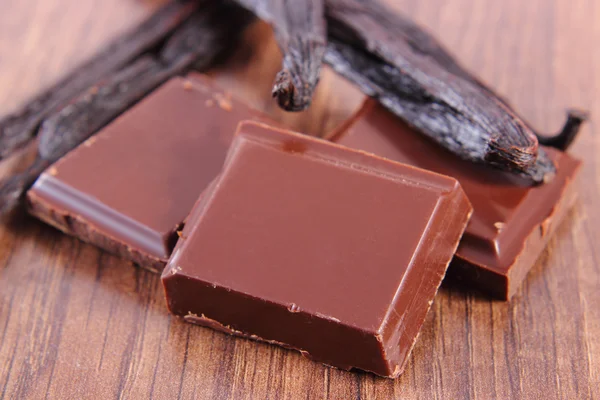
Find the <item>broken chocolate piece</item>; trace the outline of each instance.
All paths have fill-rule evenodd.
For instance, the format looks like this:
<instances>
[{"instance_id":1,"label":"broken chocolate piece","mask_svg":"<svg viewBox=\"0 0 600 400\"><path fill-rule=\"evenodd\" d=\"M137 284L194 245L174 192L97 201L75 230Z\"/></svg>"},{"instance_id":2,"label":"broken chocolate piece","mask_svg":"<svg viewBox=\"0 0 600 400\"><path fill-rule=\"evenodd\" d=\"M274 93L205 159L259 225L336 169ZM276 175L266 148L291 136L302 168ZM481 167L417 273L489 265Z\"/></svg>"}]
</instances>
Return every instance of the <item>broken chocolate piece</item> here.
<instances>
[{"instance_id":1,"label":"broken chocolate piece","mask_svg":"<svg viewBox=\"0 0 600 400\"><path fill-rule=\"evenodd\" d=\"M184 227L185 240L179 241L162 278L170 311L191 322L298 350L312 359L344 369L358 368L389 377L396 377L401 373L470 215L471 207L463 191L454 179L390 161L313 138L255 123L244 123L238 130L221 173L195 206Z\"/></svg>"},{"instance_id":2,"label":"broken chocolate piece","mask_svg":"<svg viewBox=\"0 0 600 400\"><path fill-rule=\"evenodd\" d=\"M324 16L324 0L306 0L298 1L276 0L238 0L239 3L273 26L276 38L283 55L283 70L279 72L276 78L272 93L282 108L289 111L302 111L310 105L313 94L318 82L326 43L326 24Z\"/></svg>"},{"instance_id":3,"label":"broken chocolate piece","mask_svg":"<svg viewBox=\"0 0 600 400\"><path fill-rule=\"evenodd\" d=\"M177 239L177 231L199 195L220 171L228 146L237 124L241 120L267 118L227 96L229 108L225 109L216 105L209 105L208 101L216 101L225 95L207 79L196 75L191 79L174 78L44 172L28 193L30 213L66 232L155 271L161 271Z\"/></svg>"},{"instance_id":4,"label":"broken chocolate piece","mask_svg":"<svg viewBox=\"0 0 600 400\"><path fill-rule=\"evenodd\" d=\"M353 125L347 130L332 139L339 144L369 152L393 160L454 177L458 180L474 207L474 211L448 273L495 297L507 300L514 294L574 202L576 191L573 181L579 169L580 162L566 154L551 148L546 149L549 156L557 166L557 175L552 182L536 187L529 186L519 178L484 167L475 167L470 163L462 160L411 129L373 100L369 100L353 119Z\"/></svg>"},{"instance_id":5,"label":"broken chocolate piece","mask_svg":"<svg viewBox=\"0 0 600 400\"><path fill-rule=\"evenodd\" d=\"M39 126L45 118L69 101L84 92L91 86L121 69L138 57L156 46L198 7L197 2L182 1L166 5L144 22L130 32L118 38L90 60L81 66L16 112L5 117L0 120L0 159L5 158L28 143L35 138Z\"/></svg>"}]
</instances>

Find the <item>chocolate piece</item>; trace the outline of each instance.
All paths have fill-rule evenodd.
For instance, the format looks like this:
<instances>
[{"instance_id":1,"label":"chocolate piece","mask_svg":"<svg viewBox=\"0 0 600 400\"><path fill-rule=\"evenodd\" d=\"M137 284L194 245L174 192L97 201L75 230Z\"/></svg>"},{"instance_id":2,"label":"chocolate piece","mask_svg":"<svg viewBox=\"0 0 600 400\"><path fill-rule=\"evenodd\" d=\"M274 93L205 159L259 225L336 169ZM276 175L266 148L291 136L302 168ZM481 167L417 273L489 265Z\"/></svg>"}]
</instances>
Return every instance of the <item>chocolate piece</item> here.
<instances>
[{"instance_id":1,"label":"chocolate piece","mask_svg":"<svg viewBox=\"0 0 600 400\"><path fill-rule=\"evenodd\" d=\"M389 377L397 377L403 368L471 213L471 207L463 191L454 179L390 161L320 140L254 123L244 123L238 130L221 173L194 208L184 228L184 239L179 242L162 276L169 310L191 322L298 350L305 356L343 369L358 368Z\"/></svg>"},{"instance_id":2,"label":"chocolate piece","mask_svg":"<svg viewBox=\"0 0 600 400\"><path fill-rule=\"evenodd\" d=\"M457 276L474 286L496 297L507 300L513 295L547 243L552 234L574 202L576 191L572 182L578 171L580 162L566 154L551 148L545 149L558 168L554 181L538 187L531 187L516 177L482 166L473 165L460 159L411 129L373 100L369 100L355 118L355 122L347 131L332 139L339 144L373 153L383 157L454 177L460 182L474 208L474 212L449 271L449 276Z\"/></svg>"},{"instance_id":3,"label":"chocolate piece","mask_svg":"<svg viewBox=\"0 0 600 400\"><path fill-rule=\"evenodd\" d=\"M263 115L250 109L213 86L210 80L195 75L189 79L175 77L93 137L46 170L28 193L28 203L32 214L66 232L155 271L161 271L177 238L176 233L199 195L220 171L228 146L239 121L247 119L263 119Z\"/></svg>"}]
</instances>

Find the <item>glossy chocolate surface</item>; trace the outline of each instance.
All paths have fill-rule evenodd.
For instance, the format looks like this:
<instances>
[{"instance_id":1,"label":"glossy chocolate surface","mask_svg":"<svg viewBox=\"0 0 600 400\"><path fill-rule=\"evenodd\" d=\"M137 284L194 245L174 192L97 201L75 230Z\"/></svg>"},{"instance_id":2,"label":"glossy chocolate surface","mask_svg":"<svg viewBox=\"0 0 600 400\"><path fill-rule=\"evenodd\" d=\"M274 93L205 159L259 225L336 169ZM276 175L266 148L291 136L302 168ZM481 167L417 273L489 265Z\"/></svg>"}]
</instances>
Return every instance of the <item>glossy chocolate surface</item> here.
<instances>
[{"instance_id":1,"label":"glossy chocolate surface","mask_svg":"<svg viewBox=\"0 0 600 400\"><path fill-rule=\"evenodd\" d=\"M203 194L187 221L184 233L163 273L163 278L169 309L189 321L235 334L275 343L299 350L308 357L343 369L358 368L393 377L400 374L470 216L471 207L458 183L453 179L372 156L324 141L254 123L244 123L239 129L220 177Z\"/></svg>"},{"instance_id":2,"label":"glossy chocolate surface","mask_svg":"<svg viewBox=\"0 0 600 400\"><path fill-rule=\"evenodd\" d=\"M461 278L474 280L481 288L498 297L509 298L515 291L543 249L552 232L573 202L574 194L571 183L578 170L580 162L566 154L550 148L545 149L558 166L558 173L552 182L534 188L517 178L494 169L464 161L414 131L373 101L368 100L354 118L354 123L347 131L331 138L336 142L345 146L366 151L390 159L454 177L460 182L474 208L474 212L456 254L456 260L449 272L462 273Z\"/></svg>"},{"instance_id":3,"label":"glossy chocolate surface","mask_svg":"<svg viewBox=\"0 0 600 400\"><path fill-rule=\"evenodd\" d=\"M137 262L159 269L169 256L176 240L176 233L199 195L220 171L228 148L240 120L265 118L261 114L236 101L217 87L211 81L196 74L188 79L178 77L169 81L89 140L60 160L46 171L35 184L28 195L32 211L40 217L66 231Z\"/></svg>"}]
</instances>

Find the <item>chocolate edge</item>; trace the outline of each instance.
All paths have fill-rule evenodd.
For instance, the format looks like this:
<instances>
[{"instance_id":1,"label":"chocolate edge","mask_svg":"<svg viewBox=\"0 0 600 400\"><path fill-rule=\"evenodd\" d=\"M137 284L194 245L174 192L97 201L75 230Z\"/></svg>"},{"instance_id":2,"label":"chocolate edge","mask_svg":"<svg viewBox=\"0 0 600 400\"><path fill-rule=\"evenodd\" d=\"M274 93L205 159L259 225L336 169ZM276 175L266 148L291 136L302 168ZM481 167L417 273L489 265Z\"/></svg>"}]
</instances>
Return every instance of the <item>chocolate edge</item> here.
<instances>
[{"instance_id":1,"label":"chocolate edge","mask_svg":"<svg viewBox=\"0 0 600 400\"><path fill-rule=\"evenodd\" d=\"M522 247L511 265L505 273L474 262L465 257L456 254L448 271L450 279L473 286L479 286L498 300L509 301L516 293L532 268L543 253L548 243L560 225L564 223L568 212L575 204L577 197L576 183L581 165L580 160L573 159L574 165L570 174L565 177L565 182L558 196L559 201L555 203L547 216L540 222L533 225L529 233L524 239ZM538 239L535 235L541 230L545 230L544 234ZM535 245L535 251L531 250Z\"/></svg>"},{"instance_id":2,"label":"chocolate edge","mask_svg":"<svg viewBox=\"0 0 600 400\"><path fill-rule=\"evenodd\" d=\"M329 147L339 154L347 153L342 157L343 163L336 159L322 155L320 149L305 151L314 160L331 164L372 175L382 176L390 180L432 191L450 192L454 189L455 178L385 158L372 153L347 147L330 141L301 134L296 132L283 130L260 122L252 121L243 121L238 125L238 129L231 147L238 146L237 141L246 140L268 146L278 143L270 138L257 137L252 133L252 129L259 129L268 130L271 135L280 135L293 136L303 141L307 141L320 148ZM418 175L426 175L435 179L434 183ZM398 173L399 168L410 171L410 175L404 172ZM365 167L357 168L357 163L365 163ZM348 156L356 158L351 161ZM373 165L374 161L379 165Z\"/></svg>"},{"instance_id":3,"label":"chocolate edge","mask_svg":"<svg viewBox=\"0 0 600 400\"><path fill-rule=\"evenodd\" d=\"M427 285L432 291L431 296L427 302L428 306L424 309L415 308L414 302L410 303L411 308L406 311L407 316L403 316L399 320L399 325L392 327L383 327L384 330L388 329L399 330L401 335L396 337L392 334L388 340L394 340L387 345L393 348L399 347L402 340L407 339L411 340L404 357L399 357L401 363L389 366L394 368L389 376L396 379L404 370L420 334L422 326L449 267L452 257L459 245L462 236L473 213L473 208L460 184L456 181L455 189L450 193L443 196L438 202L426 230L432 226L436 228L443 227L445 234L453 230L453 236L449 240L454 244L446 256L441 256L433 262L438 262L447 257L447 261L439 265L435 265L435 270L430 266L428 275L424 278L421 271L415 266L421 262L419 258L424 257L428 260L426 251L422 253L424 246L431 248L436 246L435 240L445 240L446 235L437 235L433 243L420 242L416 250L417 257L412 262L393 300L393 307L400 301L397 295L401 294L405 282L412 277L421 275L421 284L418 291L422 293L422 285ZM463 213L460 223L446 217L445 211L450 208L461 209ZM402 328L402 323L405 318L418 322L410 327L417 331L406 336L406 330ZM391 306L386 319L393 313ZM386 349L386 355L390 350Z\"/></svg>"},{"instance_id":4,"label":"chocolate edge","mask_svg":"<svg viewBox=\"0 0 600 400\"><path fill-rule=\"evenodd\" d=\"M155 233L148 228L115 212L111 209L60 181L46 172L38 180L27 194L27 205L30 213L66 233L81 237L83 241L91 243L109 252L133 261L156 272L162 270L170 252L168 246L175 229L169 237L164 237ZM116 239L114 233L119 227L127 234L131 234L133 246L126 246ZM67 203L71 212L63 211ZM107 226L106 221L111 221L115 226ZM99 236L106 236L104 240ZM75 230L74 224L78 225Z\"/></svg>"}]
</instances>

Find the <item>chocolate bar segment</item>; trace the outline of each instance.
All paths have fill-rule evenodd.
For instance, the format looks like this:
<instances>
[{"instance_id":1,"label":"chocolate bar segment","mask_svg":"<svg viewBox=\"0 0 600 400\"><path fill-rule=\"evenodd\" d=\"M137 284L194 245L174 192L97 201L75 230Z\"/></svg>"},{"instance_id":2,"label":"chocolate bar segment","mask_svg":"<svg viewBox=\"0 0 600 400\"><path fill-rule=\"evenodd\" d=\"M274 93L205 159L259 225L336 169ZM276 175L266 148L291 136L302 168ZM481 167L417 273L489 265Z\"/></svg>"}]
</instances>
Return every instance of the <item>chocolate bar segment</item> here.
<instances>
[{"instance_id":1,"label":"chocolate bar segment","mask_svg":"<svg viewBox=\"0 0 600 400\"><path fill-rule=\"evenodd\" d=\"M463 161L414 131L374 101L368 100L355 117L353 125L346 131L331 138L339 144L366 151L386 158L454 177L460 182L474 208L474 212L456 254L448 275L463 280L495 297L507 300L514 294L544 248L552 234L574 202L576 193L573 182L581 163L565 153L549 148L545 149L558 168L556 177L549 183L533 188L518 178L481 165Z\"/></svg>"},{"instance_id":2,"label":"chocolate bar segment","mask_svg":"<svg viewBox=\"0 0 600 400\"><path fill-rule=\"evenodd\" d=\"M177 77L169 81L93 137L68 154L44 172L28 193L28 204L32 214L66 232L155 271L161 271L169 256L177 238L177 232L199 195L219 172L237 125L242 119L268 119L237 101L212 84L209 79L196 75L189 79Z\"/></svg>"},{"instance_id":3,"label":"chocolate bar segment","mask_svg":"<svg viewBox=\"0 0 600 400\"><path fill-rule=\"evenodd\" d=\"M292 348L315 360L344 369L358 368L389 377L397 377L403 368L471 213L471 206L456 180L353 150L325 141L255 123L244 123L238 130L222 172L195 206L186 224L183 235L162 275L169 310L186 320L230 333Z\"/></svg>"}]
</instances>

